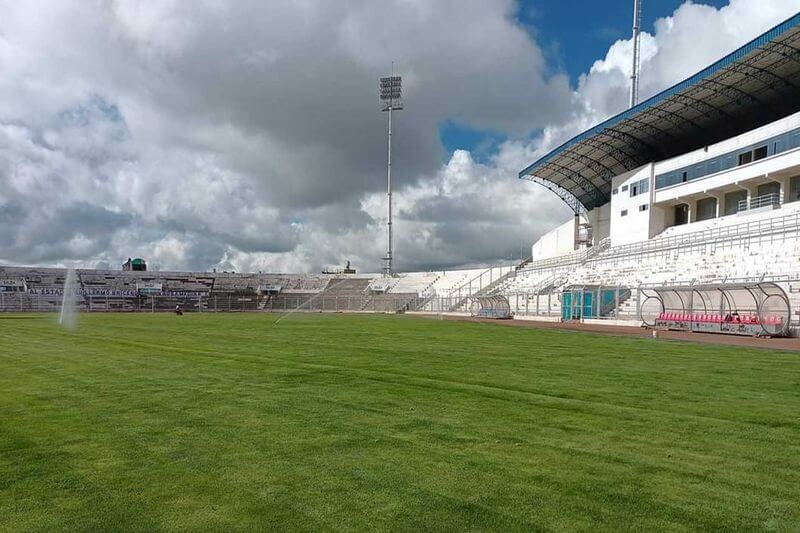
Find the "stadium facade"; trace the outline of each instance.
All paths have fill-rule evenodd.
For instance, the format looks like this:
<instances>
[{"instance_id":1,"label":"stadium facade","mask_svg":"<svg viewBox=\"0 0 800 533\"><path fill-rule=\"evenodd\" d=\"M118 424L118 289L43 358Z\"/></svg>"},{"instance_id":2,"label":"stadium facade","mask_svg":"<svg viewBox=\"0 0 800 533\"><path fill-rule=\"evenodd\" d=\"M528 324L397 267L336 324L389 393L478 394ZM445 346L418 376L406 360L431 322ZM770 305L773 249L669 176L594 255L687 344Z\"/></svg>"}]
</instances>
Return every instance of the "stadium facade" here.
<instances>
[{"instance_id":1,"label":"stadium facade","mask_svg":"<svg viewBox=\"0 0 800 533\"><path fill-rule=\"evenodd\" d=\"M571 207L574 217L533 243L530 258L519 264L472 270L408 273L389 278L378 275L316 275L78 271L78 304L85 310L167 310L180 303L190 310L282 310L466 312L500 296L515 317L545 320L578 319L752 335L797 334L800 303L800 75L800 13L684 81L578 135L520 172L520 177L546 186ZM0 310L44 310L58 308L65 274L64 270L0 267Z\"/></svg>"},{"instance_id":2,"label":"stadium facade","mask_svg":"<svg viewBox=\"0 0 800 533\"><path fill-rule=\"evenodd\" d=\"M533 259L555 256L564 251L594 245L608 237L614 246L653 238L669 228L719 218L762 207L782 205L798 199L797 149L800 145L800 50L800 13L688 79L578 135L522 171L519 176L540 183L561 197L577 215L566 239L564 226L533 247Z\"/></svg>"}]
</instances>

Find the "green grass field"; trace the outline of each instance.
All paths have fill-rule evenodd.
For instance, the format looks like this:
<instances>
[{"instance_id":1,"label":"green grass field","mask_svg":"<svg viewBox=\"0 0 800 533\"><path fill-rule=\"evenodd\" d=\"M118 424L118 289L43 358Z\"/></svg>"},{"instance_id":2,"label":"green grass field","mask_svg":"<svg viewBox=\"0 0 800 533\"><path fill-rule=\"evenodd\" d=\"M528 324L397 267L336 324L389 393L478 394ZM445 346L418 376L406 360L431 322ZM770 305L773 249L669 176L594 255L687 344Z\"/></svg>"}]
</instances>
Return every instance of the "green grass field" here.
<instances>
[{"instance_id":1,"label":"green grass field","mask_svg":"<svg viewBox=\"0 0 800 533\"><path fill-rule=\"evenodd\" d=\"M497 531L576 530L800 530L800 354L394 316L293 315L274 327L270 315L82 315L76 331L60 330L52 317L0 318L0 529L9 531L100 530L493 530Z\"/></svg>"}]
</instances>

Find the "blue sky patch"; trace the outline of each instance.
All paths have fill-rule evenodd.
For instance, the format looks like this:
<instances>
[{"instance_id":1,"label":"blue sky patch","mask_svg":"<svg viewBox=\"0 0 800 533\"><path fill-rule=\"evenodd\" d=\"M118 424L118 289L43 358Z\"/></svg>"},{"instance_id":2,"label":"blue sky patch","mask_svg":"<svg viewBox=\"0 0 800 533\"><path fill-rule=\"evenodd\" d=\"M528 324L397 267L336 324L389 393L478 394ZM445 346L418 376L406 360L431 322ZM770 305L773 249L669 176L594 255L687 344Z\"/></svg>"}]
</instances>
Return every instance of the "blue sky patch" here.
<instances>
[{"instance_id":1,"label":"blue sky patch","mask_svg":"<svg viewBox=\"0 0 800 533\"><path fill-rule=\"evenodd\" d=\"M440 138L446 151L448 158L457 149L469 150L474 160L483 163L487 162L489 157L495 153L499 144L506 140L507 136L497 132L476 129L451 121L447 121L438 125Z\"/></svg>"}]
</instances>

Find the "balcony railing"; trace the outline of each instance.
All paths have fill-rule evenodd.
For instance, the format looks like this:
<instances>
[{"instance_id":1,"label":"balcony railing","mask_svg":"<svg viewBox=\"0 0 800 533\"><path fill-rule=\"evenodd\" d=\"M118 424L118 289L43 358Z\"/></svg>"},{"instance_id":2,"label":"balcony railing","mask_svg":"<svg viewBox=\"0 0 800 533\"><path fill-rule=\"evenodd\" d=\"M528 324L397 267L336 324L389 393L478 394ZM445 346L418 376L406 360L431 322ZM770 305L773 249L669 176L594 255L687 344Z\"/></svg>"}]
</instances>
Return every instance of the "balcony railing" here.
<instances>
[{"instance_id":1,"label":"balcony railing","mask_svg":"<svg viewBox=\"0 0 800 533\"><path fill-rule=\"evenodd\" d=\"M753 198L751 198L748 206L748 200L740 200L738 203L738 211L743 211L761 208L764 207L776 207L780 205L780 193L768 193L770 194L763 195Z\"/></svg>"}]
</instances>

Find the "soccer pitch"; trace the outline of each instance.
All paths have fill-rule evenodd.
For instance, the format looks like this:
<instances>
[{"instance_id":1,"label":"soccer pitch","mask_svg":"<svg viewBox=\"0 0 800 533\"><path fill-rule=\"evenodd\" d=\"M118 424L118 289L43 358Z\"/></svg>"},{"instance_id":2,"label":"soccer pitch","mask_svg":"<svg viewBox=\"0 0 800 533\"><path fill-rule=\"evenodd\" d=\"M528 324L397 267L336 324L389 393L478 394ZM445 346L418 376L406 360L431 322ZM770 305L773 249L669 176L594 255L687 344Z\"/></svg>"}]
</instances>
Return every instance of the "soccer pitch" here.
<instances>
[{"instance_id":1,"label":"soccer pitch","mask_svg":"<svg viewBox=\"0 0 800 533\"><path fill-rule=\"evenodd\" d=\"M800 354L397 316L294 314L273 327L275 315L81 315L76 331L61 330L51 316L0 318L0 529L5 530L383 530L553 530L756 529L795 530L800 527Z\"/></svg>"}]
</instances>

